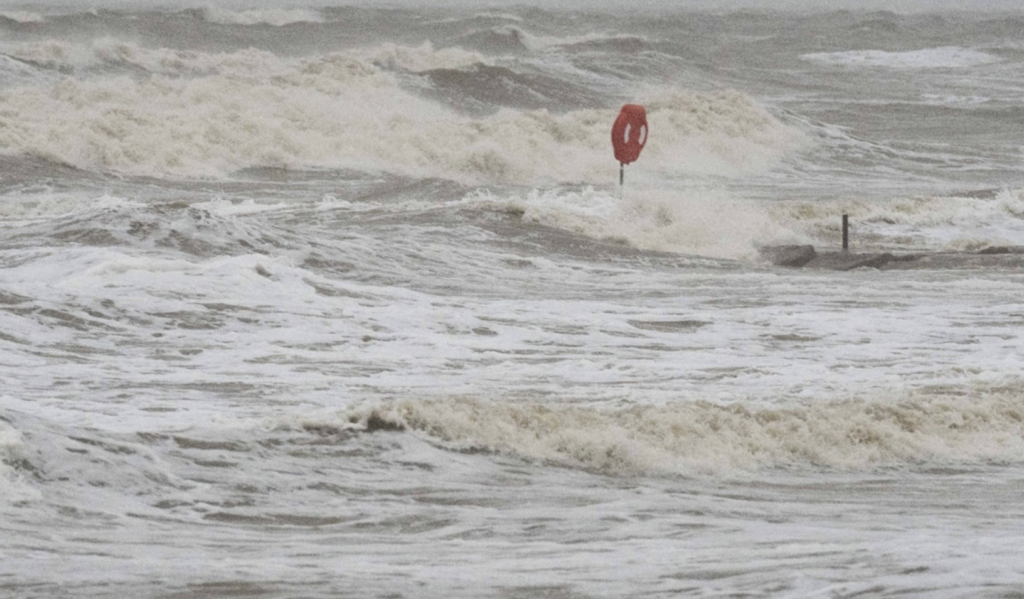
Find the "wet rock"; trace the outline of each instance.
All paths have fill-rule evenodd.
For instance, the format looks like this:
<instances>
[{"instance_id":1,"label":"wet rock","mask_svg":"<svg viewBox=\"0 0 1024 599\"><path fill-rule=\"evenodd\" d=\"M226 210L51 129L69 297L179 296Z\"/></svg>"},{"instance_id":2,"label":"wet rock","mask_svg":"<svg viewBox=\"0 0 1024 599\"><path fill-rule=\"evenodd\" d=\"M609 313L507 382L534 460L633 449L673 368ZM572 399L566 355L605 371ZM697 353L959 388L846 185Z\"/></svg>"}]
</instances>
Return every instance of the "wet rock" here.
<instances>
[{"instance_id":1,"label":"wet rock","mask_svg":"<svg viewBox=\"0 0 1024 599\"><path fill-rule=\"evenodd\" d=\"M894 254L887 252L867 252L861 253L834 251L816 252L814 247L809 245L782 245L759 248L761 257L776 266L839 271L848 271L860 268L871 268L884 270L935 269L965 269L994 268L1017 269L1024 268L1024 246L991 246L978 251L964 252L924 252L901 254Z\"/></svg>"},{"instance_id":2,"label":"wet rock","mask_svg":"<svg viewBox=\"0 0 1024 599\"><path fill-rule=\"evenodd\" d=\"M759 248L759 252L762 258L777 266L792 267L801 267L812 261L817 255L815 248L811 245L783 245L779 246L768 246Z\"/></svg>"},{"instance_id":3,"label":"wet rock","mask_svg":"<svg viewBox=\"0 0 1024 599\"><path fill-rule=\"evenodd\" d=\"M819 254L805 265L810 268L817 268L841 271L847 271L859 268L881 268L896 259L892 253L859 253L835 252Z\"/></svg>"}]
</instances>

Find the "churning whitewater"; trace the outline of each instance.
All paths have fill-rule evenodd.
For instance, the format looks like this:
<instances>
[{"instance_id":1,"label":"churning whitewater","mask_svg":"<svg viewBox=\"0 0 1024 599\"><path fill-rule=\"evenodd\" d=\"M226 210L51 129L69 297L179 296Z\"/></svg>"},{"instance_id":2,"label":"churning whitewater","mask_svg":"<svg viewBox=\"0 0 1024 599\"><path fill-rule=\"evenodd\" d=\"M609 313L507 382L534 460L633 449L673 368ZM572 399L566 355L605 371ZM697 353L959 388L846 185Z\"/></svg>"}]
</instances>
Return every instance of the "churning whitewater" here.
<instances>
[{"instance_id":1,"label":"churning whitewater","mask_svg":"<svg viewBox=\"0 0 1024 599\"><path fill-rule=\"evenodd\" d=\"M32 2L0 7L0 593L19 598L442 597L1015 597L1024 591L1024 506L1024 163L1020 118L1024 111L1024 13L719 10L714 13L663 7L399 6L115 6L86 10ZM851 251L889 256L884 268L790 268L767 262L764 247L812 245L822 254L838 250L844 213L853 224ZM650 132L642 154L620 177L609 134L623 104L644 105Z\"/></svg>"}]
</instances>

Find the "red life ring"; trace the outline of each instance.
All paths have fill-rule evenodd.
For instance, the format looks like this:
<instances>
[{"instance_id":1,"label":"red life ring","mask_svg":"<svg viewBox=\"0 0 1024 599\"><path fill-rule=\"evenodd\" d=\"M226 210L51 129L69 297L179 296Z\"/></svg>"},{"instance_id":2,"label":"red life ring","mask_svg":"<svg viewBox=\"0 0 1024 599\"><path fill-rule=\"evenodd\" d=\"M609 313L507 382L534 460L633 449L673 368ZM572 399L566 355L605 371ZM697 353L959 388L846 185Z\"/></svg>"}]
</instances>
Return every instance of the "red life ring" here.
<instances>
[{"instance_id":1,"label":"red life ring","mask_svg":"<svg viewBox=\"0 0 1024 599\"><path fill-rule=\"evenodd\" d=\"M640 105L628 104L623 106L613 125L611 135L615 158L622 164L628 164L636 161L647 140L648 134L648 126L644 107Z\"/></svg>"}]
</instances>

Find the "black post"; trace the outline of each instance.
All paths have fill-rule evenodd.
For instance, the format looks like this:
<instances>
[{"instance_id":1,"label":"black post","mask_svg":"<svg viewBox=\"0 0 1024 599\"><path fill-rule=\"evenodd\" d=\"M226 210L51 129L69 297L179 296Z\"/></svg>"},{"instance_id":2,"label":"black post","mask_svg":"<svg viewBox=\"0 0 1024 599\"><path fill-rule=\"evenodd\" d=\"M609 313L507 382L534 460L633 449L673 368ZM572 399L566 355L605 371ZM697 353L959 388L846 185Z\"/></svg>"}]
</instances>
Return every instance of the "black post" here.
<instances>
[{"instance_id":1,"label":"black post","mask_svg":"<svg viewBox=\"0 0 1024 599\"><path fill-rule=\"evenodd\" d=\"M620 188L622 188L624 184L624 163L620 163Z\"/></svg>"},{"instance_id":2,"label":"black post","mask_svg":"<svg viewBox=\"0 0 1024 599\"><path fill-rule=\"evenodd\" d=\"M842 246L843 252L849 252L849 219L848 215L844 214L842 216Z\"/></svg>"}]
</instances>

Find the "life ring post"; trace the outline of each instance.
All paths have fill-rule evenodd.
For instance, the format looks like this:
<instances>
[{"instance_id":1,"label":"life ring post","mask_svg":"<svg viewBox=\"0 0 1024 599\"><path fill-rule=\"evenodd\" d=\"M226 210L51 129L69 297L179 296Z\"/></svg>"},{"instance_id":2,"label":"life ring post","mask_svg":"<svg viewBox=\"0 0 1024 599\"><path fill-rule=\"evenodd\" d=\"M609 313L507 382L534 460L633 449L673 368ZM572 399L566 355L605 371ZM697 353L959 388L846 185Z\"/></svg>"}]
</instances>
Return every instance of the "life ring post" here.
<instances>
[{"instance_id":1,"label":"life ring post","mask_svg":"<svg viewBox=\"0 0 1024 599\"><path fill-rule=\"evenodd\" d=\"M639 156L648 139L648 126L645 109L640 105L628 104L623 106L612 127L611 134L611 139L616 160L620 162L620 196L622 195L624 186L624 165L634 162Z\"/></svg>"}]
</instances>

